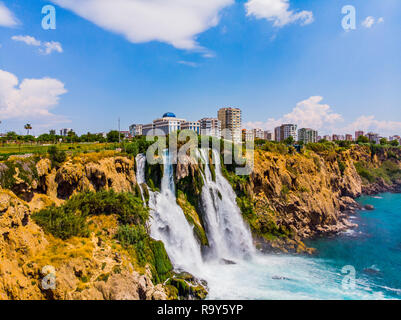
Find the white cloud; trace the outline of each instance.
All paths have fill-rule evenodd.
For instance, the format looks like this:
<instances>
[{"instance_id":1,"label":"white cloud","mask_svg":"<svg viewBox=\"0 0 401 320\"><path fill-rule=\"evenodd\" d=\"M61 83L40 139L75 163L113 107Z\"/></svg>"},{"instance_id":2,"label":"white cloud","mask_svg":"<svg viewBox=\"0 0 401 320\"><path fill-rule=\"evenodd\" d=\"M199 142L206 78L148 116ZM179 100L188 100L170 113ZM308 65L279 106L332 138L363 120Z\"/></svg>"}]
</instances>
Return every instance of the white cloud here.
<instances>
[{"instance_id":1,"label":"white cloud","mask_svg":"<svg viewBox=\"0 0 401 320\"><path fill-rule=\"evenodd\" d=\"M63 51L61 43L53 41L47 42L42 42L38 40L31 36L26 35L26 36L19 35L17 36L13 36L11 39L18 42L22 42L26 44L27 45L33 46L40 47L39 52L43 54L48 55L55 51L60 53L64 52Z\"/></svg>"},{"instance_id":2,"label":"white cloud","mask_svg":"<svg viewBox=\"0 0 401 320\"><path fill-rule=\"evenodd\" d=\"M378 18L377 20L373 17L371 16L367 16L363 22L362 21L362 26L366 28L370 28L375 24L380 24L384 22L384 18L382 17Z\"/></svg>"},{"instance_id":3,"label":"white cloud","mask_svg":"<svg viewBox=\"0 0 401 320\"><path fill-rule=\"evenodd\" d=\"M24 79L21 83L14 74L0 69L0 113L3 119L55 119L60 118L49 111L58 104L60 96L67 92L62 82L56 79L49 78L35 79Z\"/></svg>"},{"instance_id":4,"label":"white cloud","mask_svg":"<svg viewBox=\"0 0 401 320\"><path fill-rule=\"evenodd\" d=\"M366 132L370 131L385 135L401 134L401 122L397 121L377 120L374 115L369 116L363 115L359 117L354 121L348 125L344 125L343 116L334 112L330 106L326 104L321 104L323 98L319 96L312 96L309 99L299 102L291 112L278 119L271 118L264 122L259 121L246 123L246 128L261 128L271 130L280 125L286 123L290 123L297 124L299 128L309 127L318 130L320 134L331 134L335 133L340 134L353 133L358 130L362 130Z\"/></svg>"},{"instance_id":5,"label":"white cloud","mask_svg":"<svg viewBox=\"0 0 401 320\"><path fill-rule=\"evenodd\" d=\"M342 130L345 131L353 132L356 130L362 130L366 132L370 131L379 133L384 134L400 134L401 130L401 122L395 121L377 120L374 115L366 116L363 115L359 117L352 123Z\"/></svg>"},{"instance_id":6,"label":"white cloud","mask_svg":"<svg viewBox=\"0 0 401 320\"><path fill-rule=\"evenodd\" d=\"M178 63L184 65L189 66L194 68L198 67L198 64L194 62L181 60L182 61L178 61Z\"/></svg>"},{"instance_id":7,"label":"white cloud","mask_svg":"<svg viewBox=\"0 0 401 320\"><path fill-rule=\"evenodd\" d=\"M369 16L362 22L362 26L364 26L366 28L370 28L374 25L375 21L375 18L371 16Z\"/></svg>"},{"instance_id":8,"label":"white cloud","mask_svg":"<svg viewBox=\"0 0 401 320\"><path fill-rule=\"evenodd\" d=\"M41 53L42 52L47 55L51 54L54 50L55 51L59 53L62 53L63 51L61 44L58 42L52 41L50 42L46 42L43 44L44 48L45 49L41 49Z\"/></svg>"},{"instance_id":9,"label":"white cloud","mask_svg":"<svg viewBox=\"0 0 401 320\"><path fill-rule=\"evenodd\" d=\"M299 102L291 112L278 119L269 119L265 122L248 123L247 126L253 128L258 127L262 127L267 129L271 129L284 123L293 123L298 124L299 127L310 127L316 129L321 129L325 127L330 126L343 120L341 115L333 112L330 106L326 104L320 104L324 97L316 96L309 97L309 99Z\"/></svg>"},{"instance_id":10,"label":"white cloud","mask_svg":"<svg viewBox=\"0 0 401 320\"><path fill-rule=\"evenodd\" d=\"M0 26L7 27L12 27L17 25L18 24L17 20L14 16L12 12L5 6L3 2L0 2Z\"/></svg>"},{"instance_id":11,"label":"white cloud","mask_svg":"<svg viewBox=\"0 0 401 320\"><path fill-rule=\"evenodd\" d=\"M142 43L152 41L157 41L170 44L177 48L190 50L199 48L196 37L208 29L217 25L219 21L219 11L235 2L232 0L122 0L51 0L56 4L69 10L103 28L116 33L124 35L128 40L134 43Z\"/></svg>"},{"instance_id":12,"label":"white cloud","mask_svg":"<svg viewBox=\"0 0 401 320\"><path fill-rule=\"evenodd\" d=\"M41 46L41 41L38 40L31 36L26 35L26 36L19 35L17 36L13 36L11 39L18 42L22 42L28 45L35 46Z\"/></svg>"},{"instance_id":13,"label":"white cloud","mask_svg":"<svg viewBox=\"0 0 401 320\"><path fill-rule=\"evenodd\" d=\"M285 26L285 25L299 21L301 25L306 25L312 23L314 20L313 13L310 11L296 11L290 10L290 5L289 0L248 0L245 6L247 12L247 16L253 16L258 19L266 19L272 22L274 26L279 27Z\"/></svg>"}]
</instances>

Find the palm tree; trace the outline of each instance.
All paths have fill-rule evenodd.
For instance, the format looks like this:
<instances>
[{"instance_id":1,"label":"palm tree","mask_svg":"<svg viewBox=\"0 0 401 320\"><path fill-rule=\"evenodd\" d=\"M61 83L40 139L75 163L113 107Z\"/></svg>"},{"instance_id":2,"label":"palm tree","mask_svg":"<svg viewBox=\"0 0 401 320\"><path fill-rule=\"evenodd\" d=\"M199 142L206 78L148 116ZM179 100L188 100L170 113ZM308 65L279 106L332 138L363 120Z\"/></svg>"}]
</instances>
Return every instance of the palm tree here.
<instances>
[{"instance_id":1,"label":"palm tree","mask_svg":"<svg viewBox=\"0 0 401 320\"><path fill-rule=\"evenodd\" d=\"M29 130L32 130L32 128L31 124L26 124L24 127L26 131L27 129L27 135L29 135Z\"/></svg>"}]
</instances>

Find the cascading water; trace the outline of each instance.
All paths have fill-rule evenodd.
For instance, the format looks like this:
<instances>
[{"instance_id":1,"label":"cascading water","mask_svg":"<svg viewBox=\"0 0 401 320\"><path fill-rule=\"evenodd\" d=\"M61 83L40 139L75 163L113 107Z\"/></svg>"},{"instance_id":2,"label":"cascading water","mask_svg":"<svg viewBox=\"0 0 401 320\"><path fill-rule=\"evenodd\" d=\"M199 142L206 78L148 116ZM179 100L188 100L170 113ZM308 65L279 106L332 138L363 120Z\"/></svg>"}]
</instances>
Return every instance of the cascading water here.
<instances>
[{"instance_id":1,"label":"cascading water","mask_svg":"<svg viewBox=\"0 0 401 320\"><path fill-rule=\"evenodd\" d=\"M150 229L152 237L157 240L161 240L164 244L167 252L174 266L178 270L184 270L195 275L200 275L203 263L201 253L200 245L194 236L193 228L188 223L182 210L177 204L175 194L173 174L173 168L171 162L171 158L167 152L163 155L164 171L161 188L161 192L153 192L149 191L149 206L151 210L151 222Z\"/></svg>"},{"instance_id":2,"label":"cascading water","mask_svg":"<svg viewBox=\"0 0 401 320\"><path fill-rule=\"evenodd\" d=\"M209 292L208 298L215 299L354 299L384 298L383 293L372 291L370 282L357 281L356 290L345 292L341 286L343 277L339 271L330 267L327 261L317 259L294 256L263 255L256 252L252 244L252 237L241 216L240 210L236 204L236 196L229 183L222 175L219 155L214 151L216 177L214 182L208 162L208 150L201 150L200 155L205 163L204 182L202 197L206 230L211 248L205 263L202 258L200 245L195 238L193 230L187 221L181 208L177 205L174 188L173 170L170 157L164 153L164 171L161 192L153 192L149 190L149 205L151 213L150 229L152 238L163 241L167 252L176 270L185 270L208 282ZM137 175L138 183L145 183L145 156L137 157ZM221 260L229 258L236 264L221 264Z\"/></svg>"},{"instance_id":3,"label":"cascading water","mask_svg":"<svg viewBox=\"0 0 401 320\"><path fill-rule=\"evenodd\" d=\"M137 183L139 187L141 194L142 201L145 202L145 200L143 192L143 187L142 187L145 182L145 175L146 157L142 154L138 154L136 157L136 165L137 165L136 169L136 173Z\"/></svg>"},{"instance_id":4,"label":"cascading water","mask_svg":"<svg viewBox=\"0 0 401 320\"><path fill-rule=\"evenodd\" d=\"M215 181L213 181L209 163L209 149L202 149L199 154L205 165L205 172L202 176L204 183L202 194L202 202L204 210L204 218L208 237L210 245L209 258L220 259L231 259L250 257L255 251L253 245L251 233L243 221L240 210L237 205L236 200L236 196L228 181L224 178L222 174L219 154L214 149L212 152L215 164Z\"/></svg>"}]
</instances>

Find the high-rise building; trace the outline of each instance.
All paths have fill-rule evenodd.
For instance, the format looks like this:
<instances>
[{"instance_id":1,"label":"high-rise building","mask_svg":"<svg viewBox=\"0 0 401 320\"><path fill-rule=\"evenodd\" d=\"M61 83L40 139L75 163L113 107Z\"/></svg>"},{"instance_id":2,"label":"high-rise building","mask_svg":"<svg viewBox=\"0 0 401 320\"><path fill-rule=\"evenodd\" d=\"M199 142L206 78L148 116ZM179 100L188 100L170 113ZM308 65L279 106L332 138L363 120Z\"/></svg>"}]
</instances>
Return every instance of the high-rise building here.
<instances>
[{"instance_id":1,"label":"high-rise building","mask_svg":"<svg viewBox=\"0 0 401 320\"><path fill-rule=\"evenodd\" d=\"M308 128L302 128L298 130L298 141L302 142L305 144L312 143L316 143L317 141L318 132L315 130Z\"/></svg>"},{"instance_id":2,"label":"high-rise building","mask_svg":"<svg viewBox=\"0 0 401 320\"><path fill-rule=\"evenodd\" d=\"M208 136L210 136L220 138L221 136L221 122L219 119L215 118L204 118L200 120L200 127L201 135Z\"/></svg>"},{"instance_id":3,"label":"high-rise building","mask_svg":"<svg viewBox=\"0 0 401 320\"><path fill-rule=\"evenodd\" d=\"M60 130L60 135L63 136L68 136L68 133L73 131L73 130L69 128L65 128Z\"/></svg>"},{"instance_id":4,"label":"high-rise building","mask_svg":"<svg viewBox=\"0 0 401 320\"><path fill-rule=\"evenodd\" d=\"M263 139L268 140L266 141L270 141L274 140L272 138L272 132L267 130L268 131L264 131Z\"/></svg>"},{"instance_id":5,"label":"high-rise building","mask_svg":"<svg viewBox=\"0 0 401 320\"><path fill-rule=\"evenodd\" d=\"M350 134L346 134L345 136L345 140L348 141L353 141L353 136Z\"/></svg>"},{"instance_id":6,"label":"high-rise building","mask_svg":"<svg viewBox=\"0 0 401 320\"><path fill-rule=\"evenodd\" d=\"M253 130L243 129L242 130L242 141L246 142L247 141L254 141L254 132Z\"/></svg>"},{"instance_id":7,"label":"high-rise building","mask_svg":"<svg viewBox=\"0 0 401 320\"><path fill-rule=\"evenodd\" d=\"M355 140L359 140L357 139L361 136L364 136L364 131L356 131L355 134Z\"/></svg>"},{"instance_id":8,"label":"high-rise building","mask_svg":"<svg viewBox=\"0 0 401 320\"><path fill-rule=\"evenodd\" d=\"M281 142L285 140L291 136L293 137L294 141L297 141L297 125L293 124L284 124L280 126L275 128L275 139L277 142Z\"/></svg>"},{"instance_id":9,"label":"high-rise building","mask_svg":"<svg viewBox=\"0 0 401 320\"><path fill-rule=\"evenodd\" d=\"M379 144L380 140L380 138L379 134L371 132L368 132L366 136L368 137L369 141L375 143L375 144Z\"/></svg>"},{"instance_id":10,"label":"high-rise building","mask_svg":"<svg viewBox=\"0 0 401 320\"><path fill-rule=\"evenodd\" d=\"M339 141L340 139L339 140L339 135L335 134L333 134L332 137L332 141Z\"/></svg>"},{"instance_id":11,"label":"high-rise building","mask_svg":"<svg viewBox=\"0 0 401 320\"><path fill-rule=\"evenodd\" d=\"M327 141L331 141L332 139L333 138L329 135L325 135L324 134L323 139Z\"/></svg>"},{"instance_id":12,"label":"high-rise building","mask_svg":"<svg viewBox=\"0 0 401 320\"><path fill-rule=\"evenodd\" d=\"M190 130L196 132L199 136L200 132L200 122L198 121L186 121L181 123L181 130Z\"/></svg>"},{"instance_id":13,"label":"high-rise building","mask_svg":"<svg viewBox=\"0 0 401 320\"><path fill-rule=\"evenodd\" d=\"M264 131L262 129L256 128L258 129L253 129L254 140L255 139L264 139Z\"/></svg>"},{"instance_id":14,"label":"high-rise building","mask_svg":"<svg viewBox=\"0 0 401 320\"><path fill-rule=\"evenodd\" d=\"M221 122L221 126L222 134L226 134L224 138L228 139L232 139L234 143L241 143L241 138L242 116L240 108L221 108L218 112L218 118Z\"/></svg>"},{"instance_id":15,"label":"high-rise building","mask_svg":"<svg viewBox=\"0 0 401 320\"><path fill-rule=\"evenodd\" d=\"M143 126L142 124L134 124L130 126L129 129L131 136L142 136L142 132Z\"/></svg>"}]
</instances>

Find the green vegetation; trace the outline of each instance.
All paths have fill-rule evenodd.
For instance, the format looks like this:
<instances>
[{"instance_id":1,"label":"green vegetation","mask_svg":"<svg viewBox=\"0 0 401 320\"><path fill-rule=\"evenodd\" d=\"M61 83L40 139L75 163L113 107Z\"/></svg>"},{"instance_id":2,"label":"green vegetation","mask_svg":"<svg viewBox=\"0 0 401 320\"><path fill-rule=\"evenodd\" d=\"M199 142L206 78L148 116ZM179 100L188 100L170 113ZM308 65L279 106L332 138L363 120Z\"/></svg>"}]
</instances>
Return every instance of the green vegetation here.
<instances>
[{"instance_id":1,"label":"green vegetation","mask_svg":"<svg viewBox=\"0 0 401 320\"><path fill-rule=\"evenodd\" d=\"M41 210L33 215L33 219L48 232L64 240L76 236L84 237L88 236L87 229L88 229L87 218L92 215L99 215L103 214L107 215L116 214L121 224L128 224L145 225L149 215L148 209L143 207L142 200L134 196L130 193L116 193L113 191L101 191L96 193L92 192L82 193L72 197L59 207L54 206Z\"/></svg>"},{"instance_id":2,"label":"green vegetation","mask_svg":"<svg viewBox=\"0 0 401 320\"><path fill-rule=\"evenodd\" d=\"M20 188L17 183L17 179L22 180L27 186L31 185L32 181L38 179L38 173L36 167L37 158L31 157L30 158L20 159L12 161L6 161L0 164L0 187L11 190L18 196L22 196Z\"/></svg>"},{"instance_id":3,"label":"green vegetation","mask_svg":"<svg viewBox=\"0 0 401 320\"><path fill-rule=\"evenodd\" d=\"M288 147L284 144L272 141L267 141L266 143L259 148L264 151L276 153L283 154L283 155L288 154Z\"/></svg>"},{"instance_id":4,"label":"green vegetation","mask_svg":"<svg viewBox=\"0 0 401 320\"><path fill-rule=\"evenodd\" d=\"M397 164L390 160L386 160L388 161L383 162L380 167L375 167L371 164L365 161L360 161L355 163L355 167L358 173L362 177L364 184L379 182L382 178L387 184L392 184L396 180L401 179L401 168Z\"/></svg>"},{"instance_id":5,"label":"green vegetation","mask_svg":"<svg viewBox=\"0 0 401 320\"><path fill-rule=\"evenodd\" d=\"M51 161L53 167L58 168L66 161L67 157L65 151L59 151L57 147L55 146L50 146L48 150L49 158Z\"/></svg>"},{"instance_id":6,"label":"green vegetation","mask_svg":"<svg viewBox=\"0 0 401 320\"><path fill-rule=\"evenodd\" d=\"M208 246L208 239L205 231L203 222L201 218L198 214L195 208L188 200L188 196L181 190L177 190L177 204L181 207L188 222L194 227L194 231L195 235L199 240L202 245Z\"/></svg>"},{"instance_id":7,"label":"green vegetation","mask_svg":"<svg viewBox=\"0 0 401 320\"><path fill-rule=\"evenodd\" d=\"M157 284L158 283L162 282L172 275L172 270L173 268L162 242L151 239L147 233L145 227L142 225L124 225L119 227L116 237L120 242L122 246L135 256L140 266L144 267L148 263L151 265L153 277Z\"/></svg>"},{"instance_id":8,"label":"green vegetation","mask_svg":"<svg viewBox=\"0 0 401 320\"><path fill-rule=\"evenodd\" d=\"M32 217L36 223L42 227L46 232L51 234L56 237L64 240L68 239L72 237L89 237L89 230L88 225L86 221L86 217L79 211L76 212L67 210L63 207L57 207L53 205L36 213Z\"/></svg>"},{"instance_id":9,"label":"green vegetation","mask_svg":"<svg viewBox=\"0 0 401 320\"><path fill-rule=\"evenodd\" d=\"M339 159L337 159L337 164L338 162L339 169L341 173L341 175L344 175L346 169L346 165L345 162Z\"/></svg>"},{"instance_id":10,"label":"green vegetation","mask_svg":"<svg viewBox=\"0 0 401 320\"><path fill-rule=\"evenodd\" d=\"M153 280L157 283L163 282L172 275L172 266L162 242L151 239L147 232L146 223L149 217L148 209L143 206L143 202L138 198L129 193L116 193L112 191L101 191L96 193L92 192L82 193L72 197L59 207L54 205L33 214L32 219L47 232L58 238L65 240L75 237L90 237L90 232L88 220L90 216L99 215L116 215L120 224L115 237L120 243L137 262L139 266L144 267L149 264L151 268L153 276Z\"/></svg>"}]
</instances>

